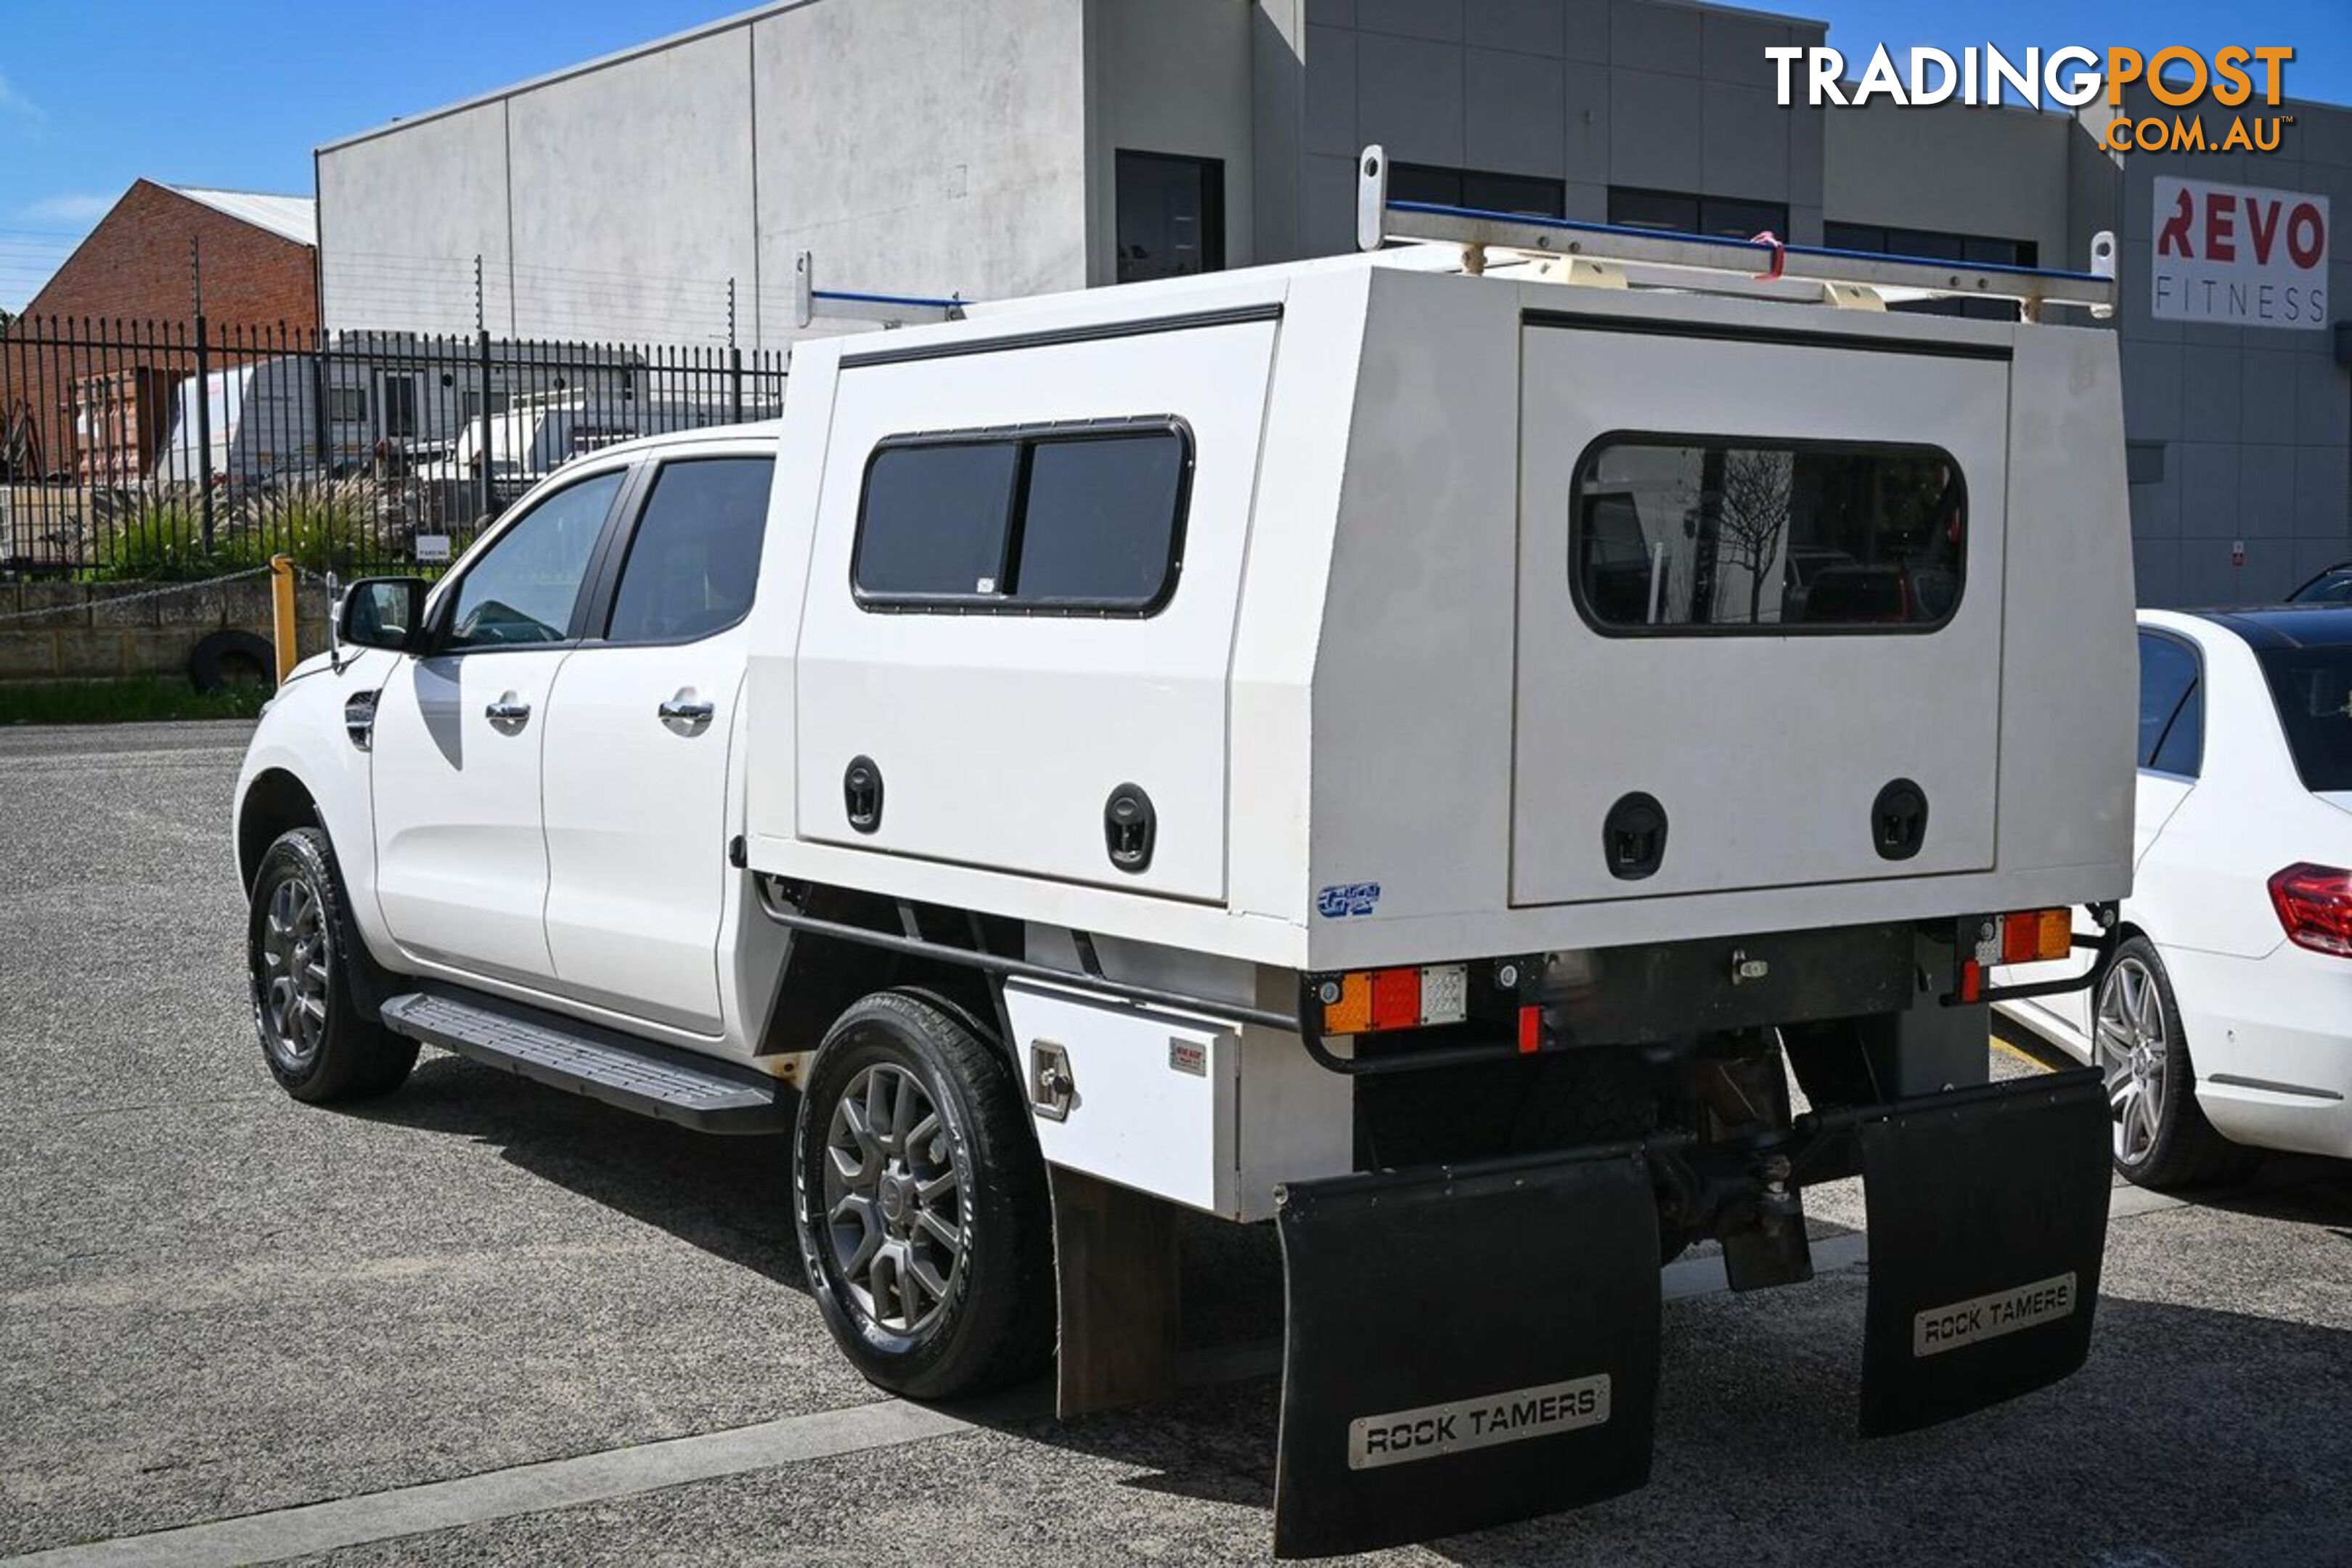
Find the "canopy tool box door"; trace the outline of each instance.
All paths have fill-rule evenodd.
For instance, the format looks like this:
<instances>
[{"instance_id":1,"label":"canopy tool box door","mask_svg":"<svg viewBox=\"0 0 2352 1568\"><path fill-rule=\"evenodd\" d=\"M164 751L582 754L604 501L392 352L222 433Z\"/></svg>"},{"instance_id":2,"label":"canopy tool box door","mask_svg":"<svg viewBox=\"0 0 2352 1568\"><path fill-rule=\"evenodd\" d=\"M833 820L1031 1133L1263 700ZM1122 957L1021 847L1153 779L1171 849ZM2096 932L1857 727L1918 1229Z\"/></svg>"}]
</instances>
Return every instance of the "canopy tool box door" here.
<instances>
[{"instance_id":1,"label":"canopy tool box door","mask_svg":"<svg viewBox=\"0 0 2352 1568\"><path fill-rule=\"evenodd\" d=\"M1531 321L1524 330L1512 899L1521 906L1989 869L1994 843L2009 368L2006 350L1977 344L1860 346L1758 335L1696 335Z\"/></svg>"}]
</instances>

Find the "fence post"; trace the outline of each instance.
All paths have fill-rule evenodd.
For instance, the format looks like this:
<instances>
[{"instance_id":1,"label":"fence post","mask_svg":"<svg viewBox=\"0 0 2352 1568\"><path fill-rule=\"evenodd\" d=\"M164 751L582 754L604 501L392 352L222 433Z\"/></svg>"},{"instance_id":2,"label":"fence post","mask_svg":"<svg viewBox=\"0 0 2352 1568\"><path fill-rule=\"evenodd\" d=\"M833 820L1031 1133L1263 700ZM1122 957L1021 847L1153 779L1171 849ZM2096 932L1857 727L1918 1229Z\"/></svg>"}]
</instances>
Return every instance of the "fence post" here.
<instances>
[{"instance_id":1,"label":"fence post","mask_svg":"<svg viewBox=\"0 0 2352 1568\"><path fill-rule=\"evenodd\" d=\"M478 331L481 403L480 439L477 456L479 471L478 491L479 516L486 521L492 512L492 472L493 467L491 370L491 338L487 327Z\"/></svg>"},{"instance_id":2,"label":"fence post","mask_svg":"<svg viewBox=\"0 0 2352 1568\"><path fill-rule=\"evenodd\" d=\"M207 557L213 552L215 541L214 489L212 481L209 363L206 317L200 311L194 316L194 399L196 405L197 474L203 551Z\"/></svg>"},{"instance_id":3,"label":"fence post","mask_svg":"<svg viewBox=\"0 0 2352 1568\"><path fill-rule=\"evenodd\" d=\"M740 424L744 418L741 358L737 335L735 279L731 277L728 279L728 340L731 415L731 423Z\"/></svg>"}]
</instances>

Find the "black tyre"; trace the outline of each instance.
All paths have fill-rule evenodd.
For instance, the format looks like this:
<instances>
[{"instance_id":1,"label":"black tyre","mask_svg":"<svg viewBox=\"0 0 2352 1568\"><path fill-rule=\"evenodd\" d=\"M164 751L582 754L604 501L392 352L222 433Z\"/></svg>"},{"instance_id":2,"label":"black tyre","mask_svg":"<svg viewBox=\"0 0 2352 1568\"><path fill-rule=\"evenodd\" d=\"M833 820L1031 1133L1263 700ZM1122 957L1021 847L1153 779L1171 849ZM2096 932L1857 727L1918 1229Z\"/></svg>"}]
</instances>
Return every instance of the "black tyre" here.
<instances>
[{"instance_id":1,"label":"black tyre","mask_svg":"<svg viewBox=\"0 0 2352 1568\"><path fill-rule=\"evenodd\" d=\"M891 991L862 998L837 1019L817 1052L798 1112L793 1155L795 1226L814 1292L837 1342L869 1382L908 1397L951 1399L1024 1379L1043 1369L1052 1352L1055 1316L1050 1209L1044 1167L1020 1087L1005 1057L953 1012L920 995Z\"/></svg>"},{"instance_id":2,"label":"black tyre","mask_svg":"<svg viewBox=\"0 0 2352 1568\"><path fill-rule=\"evenodd\" d=\"M2114 1130L2112 1151L2116 1169L2136 1184L2161 1190L2189 1187L2242 1175L2257 1159L2253 1152L2223 1138L2211 1127L2196 1101L2194 1067L2168 978L2151 942L2136 934L2121 943L2095 990L2093 1022L2094 1060L2105 1077Z\"/></svg>"},{"instance_id":3,"label":"black tyre","mask_svg":"<svg viewBox=\"0 0 2352 1568\"><path fill-rule=\"evenodd\" d=\"M384 1093L404 1081L417 1058L417 1044L387 1031L360 1005L360 988L372 983L369 962L347 917L346 903L327 835L317 827L305 827L281 835L265 853L252 888L248 931L248 963L257 1030L267 1063L280 1085L299 1101L324 1103Z\"/></svg>"},{"instance_id":4,"label":"black tyre","mask_svg":"<svg viewBox=\"0 0 2352 1568\"><path fill-rule=\"evenodd\" d=\"M261 636L246 630L226 629L208 634L193 647L188 663L189 679L198 691L210 694L235 687L269 687L276 682L276 664L273 645Z\"/></svg>"}]
</instances>

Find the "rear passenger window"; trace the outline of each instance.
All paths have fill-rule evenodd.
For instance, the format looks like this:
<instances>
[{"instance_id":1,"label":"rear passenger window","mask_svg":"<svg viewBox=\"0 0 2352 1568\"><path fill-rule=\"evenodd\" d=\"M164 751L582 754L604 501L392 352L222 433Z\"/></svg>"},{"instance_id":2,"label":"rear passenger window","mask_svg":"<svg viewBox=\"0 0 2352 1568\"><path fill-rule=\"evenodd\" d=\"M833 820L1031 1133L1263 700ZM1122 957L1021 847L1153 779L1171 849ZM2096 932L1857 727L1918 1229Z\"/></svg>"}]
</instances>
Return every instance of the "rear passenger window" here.
<instances>
[{"instance_id":1,"label":"rear passenger window","mask_svg":"<svg viewBox=\"0 0 2352 1568\"><path fill-rule=\"evenodd\" d=\"M661 464L637 522L617 589L607 637L617 644L691 641L740 623L752 603L765 530L773 459L746 457L673 460Z\"/></svg>"},{"instance_id":2,"label":"rear passenger window","mask_svg":"<svg viewBox=\"0 0 2352 1568\"><path fill-rule=\"evenodd\" d=\"M1958 463L1937 448L1735 438L1617 436L1601 438L1580 459L1572 504L1570 572L1587 620L1604 631L1672 633L1929 629L1949 619L1962 594L1966 551L1966 496Z\"/></svg>"},{"instance_id":3,"label":"rear passenger window","mask_svg":"<svg viewBox=\"0 0 2352 1568\"><path fill-rule=\"evenodd\" d=\"M856 596L868 608L1057 613L1150 613L1168 599L1179 572L1192 458L1189 431L1172 419L889 440L879 447L868 466L852 572Z\"/></svg>"},{"instance_id":4,"label":"rear passenger window","mask_svg":"<svg viewBox=\"0 0 2352 1568\"><path fill-rule=\"evenodd\" d=\"M2138 766L2195 777L2201 760L2201 702L2195 694L2200 669L2194 651L2170 637L2143 632L2138 637L2139 668Z\"/></svg>"}]
</instances>

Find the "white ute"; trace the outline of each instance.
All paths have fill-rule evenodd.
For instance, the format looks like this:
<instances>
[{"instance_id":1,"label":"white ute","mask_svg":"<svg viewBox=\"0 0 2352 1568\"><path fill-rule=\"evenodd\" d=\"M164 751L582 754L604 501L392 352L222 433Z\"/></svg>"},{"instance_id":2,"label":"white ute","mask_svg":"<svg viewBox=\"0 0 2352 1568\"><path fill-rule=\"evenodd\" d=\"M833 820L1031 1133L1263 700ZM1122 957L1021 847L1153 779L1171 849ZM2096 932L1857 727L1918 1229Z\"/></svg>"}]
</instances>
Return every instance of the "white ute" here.
<instances>
[{"instance_id":1,"label":"white ute","mask_svg":"<svg viewBox=\"0 0 2352 1568\"><path fill-rule=\"evenodd\" d=\"M1862 1429L1900 1432L2063 1377L2085 1354L2106 1217L2105 1103L2094 1073L1985 1084L1989 969L2064 955L2072 905L2107 932L2131 877L2134 639L2116 340L2042 318L2112 300L2112 241L2088 275L1963 268L1389 203L1378 149L1363 161L1360 255L931 314L940 322L798 343L780 422L640 441L582 455L530 491L440 581L366 580L341 600L336 650L302 665L260 723L236 800L257 1025L270 1070L310 1102L392 1089L426 1043L710 1131L790 1132L796 1225L812 1289L844 1351L877 1384L921 1398L963 1394L1056 1365L1065 1412L1150 1397L1171 1383L1175 1208L1276 1224L1289 1284L1275 1546L1309 1556L1445 1533L1612 1496L1649 1475L1663 1256L1715 1237L1738 1289L1809 1279L1801 1188L1860 1173L1870 1190ZM1918 294L2014 300L2019 321L1886 311Z\"/></svg>"}]
</instances>

